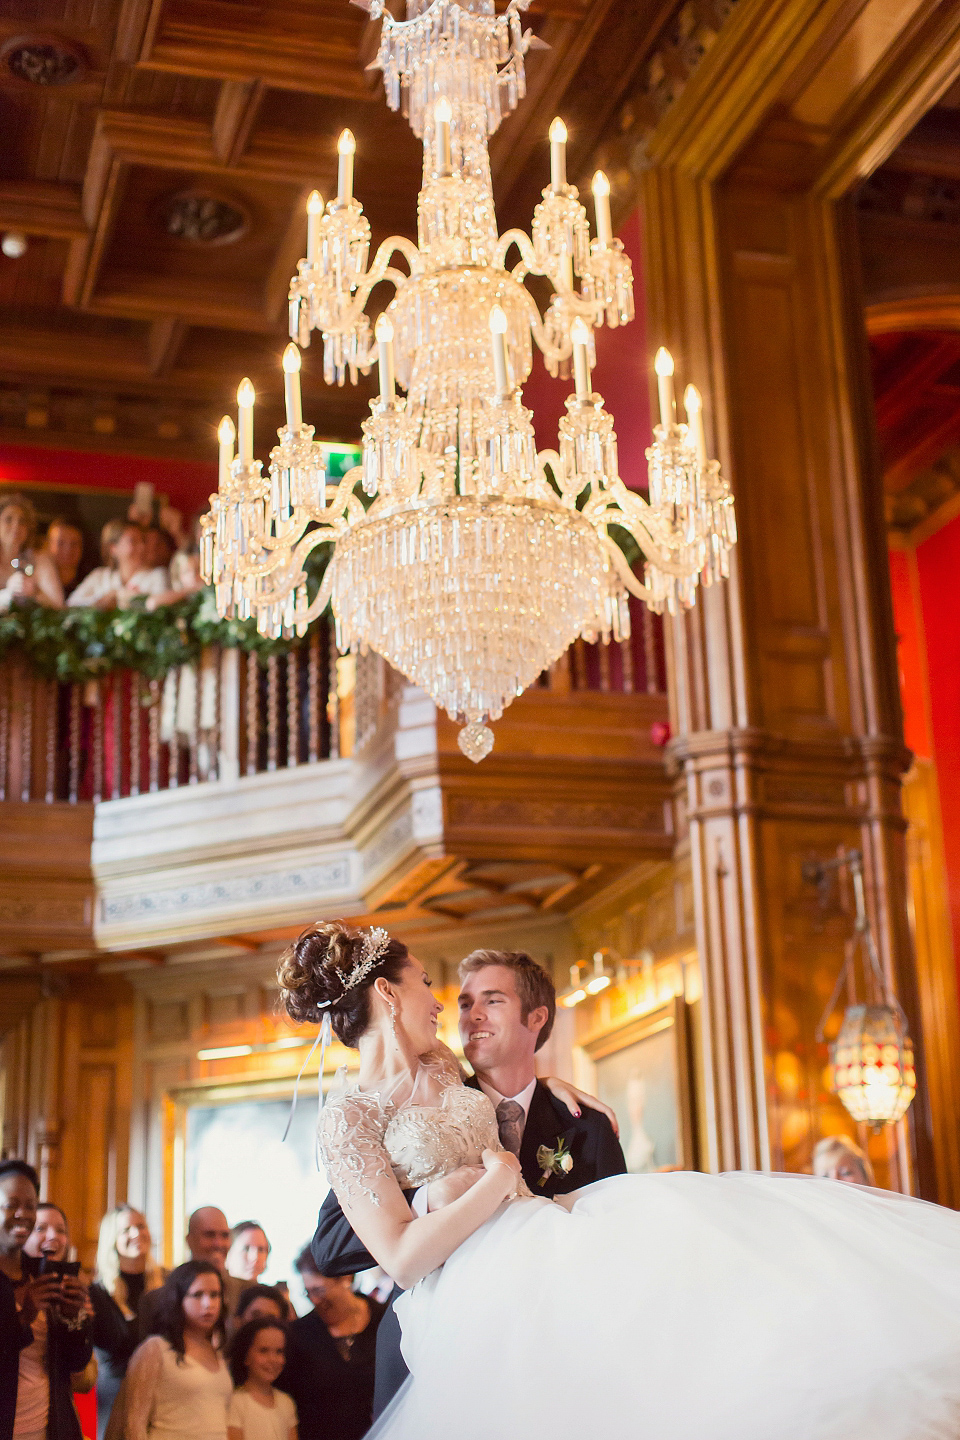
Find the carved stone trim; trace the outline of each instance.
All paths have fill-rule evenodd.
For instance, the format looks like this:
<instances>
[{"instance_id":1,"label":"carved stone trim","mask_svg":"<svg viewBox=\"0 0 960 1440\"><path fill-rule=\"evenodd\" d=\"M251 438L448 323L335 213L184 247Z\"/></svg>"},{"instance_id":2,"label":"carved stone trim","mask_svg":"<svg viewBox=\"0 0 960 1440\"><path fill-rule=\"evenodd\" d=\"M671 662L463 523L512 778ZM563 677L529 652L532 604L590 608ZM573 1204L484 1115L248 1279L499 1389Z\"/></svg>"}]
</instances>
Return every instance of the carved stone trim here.
<instances>
[{"instance_id":1,"label":"carved stone trim","mask_svg":"<svg viewBox=\"0 0 960 1440\"><path fill-rule=\"evenodd\" d=\"M327 861L287 871L239 876L227 880L210 881L116 895L102 895L99 900L98 929L107 929L112 925L127 925L132 921L159 919L178 919L204 911L260 904L295 897L318 899L343 892L350 887L352 875L351 856L341 855Z\"/></svg>"}]
</instances>

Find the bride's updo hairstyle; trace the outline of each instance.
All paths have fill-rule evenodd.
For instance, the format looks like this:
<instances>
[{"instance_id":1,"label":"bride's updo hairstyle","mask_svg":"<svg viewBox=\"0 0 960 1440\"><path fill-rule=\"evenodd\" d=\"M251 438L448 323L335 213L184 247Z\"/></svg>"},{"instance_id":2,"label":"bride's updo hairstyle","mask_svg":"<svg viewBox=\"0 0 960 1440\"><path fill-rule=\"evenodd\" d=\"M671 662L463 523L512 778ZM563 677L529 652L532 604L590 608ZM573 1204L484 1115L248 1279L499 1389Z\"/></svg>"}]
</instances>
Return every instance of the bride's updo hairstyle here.
<instances>
[{"instance_id":1,"label":"bride's updo hairstyle","mask_svg":"<svg viewBox=\"0 0 960 1440\"><path fill-rule=\"evenodd\" d=\"M400 941L392 938L379 953L371 969L355 985L345 989L345 982L369 953L370 936L364 931L334 921L318 923L306 929L280 957L277 972L282 1002L291 1019L299 1023L310 1022L319 1024L328 1008L334 1032L345 1046L356 1048L371 1019L370 990L379 977L397 984L408 961L408 948Z\"/></svg>"}]
</instances>

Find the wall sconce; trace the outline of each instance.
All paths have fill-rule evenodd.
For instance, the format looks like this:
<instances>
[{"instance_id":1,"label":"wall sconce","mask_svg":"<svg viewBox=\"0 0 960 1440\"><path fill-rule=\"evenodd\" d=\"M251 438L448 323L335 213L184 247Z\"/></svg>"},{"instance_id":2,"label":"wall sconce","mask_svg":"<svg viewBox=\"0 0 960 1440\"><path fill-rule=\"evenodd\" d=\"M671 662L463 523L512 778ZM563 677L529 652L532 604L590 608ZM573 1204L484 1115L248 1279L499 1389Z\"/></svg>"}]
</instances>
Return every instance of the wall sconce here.
<instances>
[{"instance_id":1,"label":"wall sconce","mask_svg":"<svg viewBox=\"0 0 960 1440\"><path fill-rule=\"evenodd\" d=\"M842 989L847 985L854 1001L846 1007L836 1041L830 1046L834 1090L854 1120L877 1129L901 1120L917 1092L914 1056L905 1014L887 982L879 958L866 911L861 851L841 851L834 861L808 863L803 870L804 879L819 886L824 897L830 873L846 869L852 878L855 905L855 931L846 943L844 963L815 1035L820 1044L825 1041L825 1027L838 1003ZM863 949L866 1004L857 1001L855 961L858 945Z\"/></svg>"},{"instance_id":2,"label":"wall sconce","mask_svg":"<svg viewBox=\"0 0 960 1440\"><path fill-rule=\"evenodd\" d=\"M558 996L558 1004L566 1008L573 1008L585 1000L598 994L610 986L615 978L619 978L615 969L611 963L611 959L616 953L607 946L595 951L592 960L592 967L586 962L580 962L570 968L570 987ZM621 963L622 968L625 963L620 956L616 956ZM584 969L587 973L581 979L581 973Z\"/></svg>"},{"instance_id":3,"label":"wall sconce","mask_svg":"<svg viewBox=\"0 0 960 1440\"><path fill-rule=\"evenodd\" d=\"M273 1041L255 1044L240 1044L200 1049L196 1054L197 1060L208 1061L245 1056L262 1053L306 1048L314 1042L310 1039L302 1039L298 1037L288 1037Z\"/></svg>"}]
</instances>

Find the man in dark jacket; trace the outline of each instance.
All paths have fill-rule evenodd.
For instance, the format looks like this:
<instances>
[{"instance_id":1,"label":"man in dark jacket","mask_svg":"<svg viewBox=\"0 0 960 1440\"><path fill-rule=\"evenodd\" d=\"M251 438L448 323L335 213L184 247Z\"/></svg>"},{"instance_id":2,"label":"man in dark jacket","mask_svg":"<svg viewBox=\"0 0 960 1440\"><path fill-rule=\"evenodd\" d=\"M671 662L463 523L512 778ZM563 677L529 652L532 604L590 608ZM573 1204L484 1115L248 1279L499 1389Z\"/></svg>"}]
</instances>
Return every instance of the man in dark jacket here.
<instances>
[{"instance_id":1,"label":"man in dark jacket","mask_svg":"<svg viewBox=\"0 0 960 1440\"><path fill-rule=\"evenodd\" d=\"M467 1083L484 1091L496 1111L501 1144L519 1157L523 1178L533 1193L551 1197L572 1192L599 1179L626 1173L625 1159L609 1118L591 1107L573 1115L535 1075L535 1054L550 1035L556 1012L555 990L549 974L526 953L479 950L468 955L460 966L459 1026L464 1053L475 1073ZM319 1270L326 1275L344 1275L371 1267L376 1263L355 1236L331 1190L322 1208L311 1249ZM400 1329L392 1305L400 1291L396 1288L378 1331L374 1414L380 1415L408 1374L400 1350ZM483 1166L462 1168L406 1195L416 1215L452 1202L483 1174Z\"/></svg>"},{"instance_id":2,"label":"man in dark jacket","mask_svg":"<svg viewBox=\"0 0 960 1440\"><path fill-rule=\"evenodd\" d=\"M86 1366L92 1353L91 1329L83 1313L84 1291L77 1278L36 1274L40 1263L23 1254L21 1249L33 1228L36 1217L39 1182L34 1168L25 1162L16 1159L0 1162L0 1440L12 1440L17 1408L21 1353L34 1342L32 1326L40 1310L45 1309L48 1323L45 1368L48 1393L46 1429L47 1440L81 1440L81 1432L71 1398L70 1376Z\"/></svg>"}]
</instances>

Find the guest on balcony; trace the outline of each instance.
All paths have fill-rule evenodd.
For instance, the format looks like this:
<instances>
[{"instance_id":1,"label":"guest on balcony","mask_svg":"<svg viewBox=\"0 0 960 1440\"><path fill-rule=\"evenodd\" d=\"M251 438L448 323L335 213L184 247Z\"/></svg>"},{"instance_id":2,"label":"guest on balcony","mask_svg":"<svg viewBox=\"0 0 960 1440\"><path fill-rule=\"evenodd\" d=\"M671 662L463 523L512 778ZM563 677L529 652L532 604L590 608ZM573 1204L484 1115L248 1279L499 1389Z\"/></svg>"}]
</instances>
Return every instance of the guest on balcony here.
<instances>
[{"instance_id":1,"label":"guest on balcony","mask_svg":"<svg viewBox=\"0 0 960 1440\"><path fill-rule=\"evenodd\" d=\"M144 562L148 569L164 569L169 575L171 562L177 547L173 536L159 524L154 523L146 526L144 530L145 553Z\"/></svg>"},{"instance_id":2,"label":"guest on balcony","mask_svg":"<svg viewBox=\"0 0 960 1440\"><path fill-rule=\"evenodd\" d=\"M165 603L170 587L169 575L165 567L148 568L145 562L145 544L143 531L137 523L115 518L105 525L101 534L101 549L102 565L94 569L70 595L67 602L69 606L89 606L105 610L126 608L138 597L146 596L148 608L155 608L158 603Z\"/></svg>"},{"instance_id":3,"label":"guest on balcony","mask_svg":"<svg viewBox=\"0 0 960 1440\"><path fill-rule=\"evenodd\" d=\"M62 585L50 555L34 550L38 516L32 504L24 495L9 493L0 498L0 611L7 611L13 603L31 601L52 608L61 608L64 602Z\"/></svg>"},{"instance_id":4,"label":"guest on balcony","mask_svg":"<svg viewBox=\"0 0 960 1440\"><path fill-rule=\"evenodd\" d=\"M81 528L65 517L57 516L51 522L47 531L42 553L51 559L59 577L64 595L68 594L78 585L83 558L84 538Z\"/></svg>"}]
</instances>

